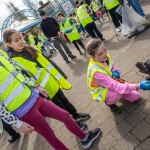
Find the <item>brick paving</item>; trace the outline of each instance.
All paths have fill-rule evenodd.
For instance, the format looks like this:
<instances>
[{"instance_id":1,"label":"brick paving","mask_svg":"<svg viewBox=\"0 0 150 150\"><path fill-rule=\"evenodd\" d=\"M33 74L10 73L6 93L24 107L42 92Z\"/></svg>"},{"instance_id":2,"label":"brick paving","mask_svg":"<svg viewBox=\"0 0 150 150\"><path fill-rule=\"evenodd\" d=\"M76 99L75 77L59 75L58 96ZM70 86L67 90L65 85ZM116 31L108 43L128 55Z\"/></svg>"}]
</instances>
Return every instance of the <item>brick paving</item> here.
<instances>
[{"instance_id":1,"label":"brick paving","mask_svg":"<svg viewBox=\"0 0 150 150\"><path fill-rule=\"evenodd\" d=\"M98 139L90 150L150 150L150 91L140 91L141 95L141 99L137 102L132 104L123 100L117 104L122 108L122 113L119 115L114 115L105 104L100 104L93 101L86 85L86 74L88 63L89 56L80 56L73 46L69 44L69 46L73 53L77 55L77 59L71 61L71 63L67 65L62 59L58 53L54 55L53 59L64 71L68 75L68 79L72 84L72 89L69 91L64 91L69 100L73 103L79 112L85 112L90 113L91 119L86 122L88 126L88 130L98 127L102 129L103 133L102 137ZM106 45L110 54L112 55L115 64L121 71L121 76L125 79L132 82L138 82L144 79L146 75L139 73L137 68L135 66L136 61L144 61L149 59L150 53L149 46L150 48L149 36L150 38L150 29L131 39L122 39L119 41L115 38L114 33L108 20L102 25L97 23L104 35L107 40ZM7 143L8 136L6 132L0 142L0 150L50 150L52 149L44 139L40 136L33 132L31 135L23 135L22 133L21 139L12 144ZM78 139L70 133L67 130L62 123L51 119L47 119L50 125L54 130L57 136L72 150L83 150ZM145 0L142 4L145 11L150 20L150 4L149 0ZM86 43L89 39L89 38L83 41Z\"/></svg>"}]
</instances>

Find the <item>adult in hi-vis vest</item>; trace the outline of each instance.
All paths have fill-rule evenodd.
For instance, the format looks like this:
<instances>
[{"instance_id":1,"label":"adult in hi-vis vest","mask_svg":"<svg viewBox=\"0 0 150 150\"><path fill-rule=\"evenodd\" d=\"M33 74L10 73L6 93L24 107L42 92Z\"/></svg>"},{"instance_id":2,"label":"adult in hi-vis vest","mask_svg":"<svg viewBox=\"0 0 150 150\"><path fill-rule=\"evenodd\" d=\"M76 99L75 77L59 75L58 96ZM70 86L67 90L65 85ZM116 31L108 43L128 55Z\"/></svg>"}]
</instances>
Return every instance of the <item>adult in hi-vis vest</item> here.
<instances>
[{"instance_id":1,"label":"adult in hi-vis vest","mask_svg":"<svg viewBox=\"0 0 150 150\"><path fill-rule=\"evenodd\" d=\"M102 40L104 40L103 36L99 30L97 29L96 25L93 20L90 16L87 9L86 9L85 5L82 1L78 4L80 5L77 5L77 12L76 12L80 22L85 29L92 38L97 38L97 37L101 39Z\"/></svg>"},{"instance_id":2,"label":"adult in hi-vis vest","mask_svg":"<svg viewBox=\"0 0 150 150\"><path fill-rule=\"evenodd\" d=\"M93 98L95 100L100 103L104 102L110 107L111 111L115 112L116 113L121 113L120 109L116 104L118 101L122 99L122 98L131 102L134 102L140 99L140 95L138 91L140 89L146 90L150 90L150 83L147 79L139 83L132 83L134 84L127 82L121 83L120 75L120 71L113 65L113 62L109 54L108 54L104 45L101 41L96 39L93 39L88 42L86 47L87 49L87 53L91 56L88 68L87 77L87 83Z\"/></svg>"},{"instance_id":3,"label":"adult in hi-vis vest","mask_svg":"<svg viewBox=\"0 0 150 150\"><path fill-rule=\"evenodd\" d=\"M76 26L71 19L66 16L62 13L59 13L57 16L58 21L60 21L60 28L61 32L66 34L70 42L73 43L77 50L79 51L80 55L81 55L83 54L80 49L78 45L79 44L82 48L83 50L84 48L84 53L86 52L85 49L85 47L80 38L80 35L79 34Z\"/></svg>"},{"instance_id":4,"label":"adult in hi-vis vest","mask_svg":"<svg viewBox=\"0 0 150 150\"><path fill-rule=\"evenodd\" d=\"M44 88L48 91L48 95L49 97L52 101L54 103L63 109L67 110L79 124L80 126L81 124L81 128L83 128L87 125L79 123L81 120L85 120L89 118L89 114L85 113L78 113L76 109L69 101L65 96L61 89L64 89L69 90L71 87L70 83L61 75L58 71L42 54L42 53L37 51L37 50L30 46L25 46L21 49L18 50L12 43L7 42L7 40L6 38L6 42L8 46L8 47L7 51L9 56L10 57L17 62L21 69L25 71L28 75L31 78L35 79L37 84ZM13 29L9 29L4 32L3 36L7 36L6 37L9 35L12 39L14 34L17 38L19 36L19 32ZM20 41L21 43L23 39L20 39ZM12 35L10 34L11 32L12 34Z\"/></svg>"},{"instance_id":5,"label":"adult in hi-vis vest","mask_svg":"<svg viewBox=\"0 0 150 150\"><path fill-rule=\"evenodd\" d=\"M120 32L121 30L120 25L121 27L122 21L122 16L119 15L116 11L120 4L123 4L123 0L103 0L103 4L108 11L111 17L117 32Z\"/></svg>"},{"instance_id":6,"label":"adult in hi-vis vest","mask_svg":"<svg viewBox=\"0 0 150 150\"><path fill-rule=\"evenodd\" d=\"M2 113L1 115L0 113L0 118L2 121L3 129L9 134L10 138L8 140L9 143L12 143L21 137L21 135L14 130L10 124L6 123L3 119L2 115L4 114L3 111L4 112L2 108L0 108L2 112ZM4 55L4 56L8 57L7 54L8 53L3 52L5 51L0 50L0 55ZM7 114L9 113L8 111ZM20 129L20 126L19 127Z\"/></svg>"},{"instance_id":7,"label":"adult in hi-vis vest","mask_svg":"<svg viewBox=\"0 0 150 150\"><path fill-rule=\"evenodd\" d=\"M32 80L20 73L19 67L15 62L11 60L7 57L0 55L0 72L1 76L0 81L0 101L1 101L0 105L3 104L7 109L7 110L13 114L22 121L20 127L20 128L24 128L21 126L26 126L28 133L30 133L34 130L46 139L49 144L56 150L69 150L55 135L52 129L48 124L45 119L45 117L53 118L60 121L64 123L68 130L78 137L81 141L84 148L89 148L101 132L99 128L98 128L91 132L87 133L86 133L79 128L79 127L72 118L68 112L60 108L51 102L39 96L39 91L44 97L48 97L48 92L44 89L42 88L38 85ZM5 122L9 123L10 118ZM22 46L23 48L23 43L21 44L20 42L20 47ZM15 69L13 65L12 66L13 62L14 64L16 68ZM88 138L92 136L94 138ZM25 123L27 122L28 124Z\"/></svg>"}]
</instances>

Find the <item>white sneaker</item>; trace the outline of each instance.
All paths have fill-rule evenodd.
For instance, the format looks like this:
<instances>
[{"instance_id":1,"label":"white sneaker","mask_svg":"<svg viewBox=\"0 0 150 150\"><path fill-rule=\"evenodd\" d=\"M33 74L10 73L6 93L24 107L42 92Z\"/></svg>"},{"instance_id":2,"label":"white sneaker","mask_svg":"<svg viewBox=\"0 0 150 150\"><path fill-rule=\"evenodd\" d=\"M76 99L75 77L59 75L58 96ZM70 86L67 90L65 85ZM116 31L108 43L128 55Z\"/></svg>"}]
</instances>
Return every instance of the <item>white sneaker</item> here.
<instances>
[{"instance_id":1,"label":"white sneaker","mask_svg":"<svg viewBox=\"0 0 150 150\"><path fill-rule=\"evenodd\" d=\"M119 27L117 28L115 28L116 32L120 32L121 30Z\"/></svg>"}]
</instances>

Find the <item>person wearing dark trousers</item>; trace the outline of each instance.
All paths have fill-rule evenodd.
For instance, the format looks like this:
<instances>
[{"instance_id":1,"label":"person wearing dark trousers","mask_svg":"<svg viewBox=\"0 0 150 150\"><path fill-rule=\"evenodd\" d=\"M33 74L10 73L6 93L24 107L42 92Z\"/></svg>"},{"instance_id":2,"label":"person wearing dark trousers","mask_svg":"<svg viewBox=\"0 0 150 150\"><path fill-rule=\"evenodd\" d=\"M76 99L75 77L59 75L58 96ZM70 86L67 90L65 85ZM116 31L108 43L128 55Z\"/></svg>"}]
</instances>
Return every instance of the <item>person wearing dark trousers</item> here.
<instances>
[{"instance_id":1,"label":"person wearing dark trousers","mask_svg":"<svg viewBox=\"0 0 150 150\"><path fill-rule=\"evenodd\" d=\"M69 61L68 58L69 57L72 59L76 58L76 56L74 56L67 46L66 43L61 35L59 36L58 36L52 39L52 41L55 47L59 52L63 58L66 62L68 65ZM64 48L65 52L63 51L62 46ZM65 53L66 51L67 55ZM68 57L66 56L68 55Z\"/></svg>"},{"instance_id":2,"label":"person wearing dark trousers","mask_svg":"<svg viewBox=\"0 0 150 150\"><path fill-rule=\"evenodd\" d=\"M78 113L76 109L69 101L61 90L59 88L59 90L54 97L53 96L52 102L63 109L68 111L72 116L76 122L81 125L80 122L81 121L85 120L89 118L89 115L87 115L84 113ZM60 98L61 96L61 100Z\"/></svg>"},{"instance_id":3,"label":"person wearing dark trousers","mask_svg":"<svg viewBox=\"0 0 150 150\"><path fill-rule=\"evenodd\" d=\"M103 39L104 41L103 36L99 30L97 28L95 23L93 22L88 24L85 26L85 29L92 38L94 38L99 37L102 41Z\"/></svg>"},{"instance_id":4,"label":"person wearing dark trousers","mask_svg":"<svg viewBox=\"0 0 150 150\"><path fill-rule=\"evenodd\" d=\"M103 41L104 40L103 36L99 30L97 29L96 25L93 20L90 16L86 7L85 8L85 4L81 1L78 5L78 3L76 3L77 9L77 15L80 22L85 29L92 38L99 38Z\"/></svg>"},{"instance_id":5,"label":"person wearing dark trousers","mask_svg":"<svg viewBox=\"0 0 150 150\"><path fill-rule=\"evenodd\" d=\"M77 50L79 51L80 55L81 55L83 54L78 45L78 44L84 49L84 53L86 53L85 47L81 40L78 30L76 26L70 18L66 17L63 13L59 13L57 16L57 18L60 23L59 22L61 32L65 34L66 34L67 37L71 43L73 43Z\"/></svg>"},{"instance_id":6,"label":"person wearing dark trousers","mask_svg":"<svg viewBox=\"0 0 150 150\"><path fill-rule=\"evenodd\" d=\"M72 42L78 51L79 51L80 55L82 55L83 54L80 49L78 45L79 45L83 48L81 49L84 49L84 52L86 52L85 47L81 40L81 39L77 40L76 40Z\"/></svg>"},{"instance_id":7,"label":"person wearing dark trousers","mask_svg":"<svg viewBox=\"0 0 150 150\"><path fill-rule=\"evenodd\" d=\"M113 22L116 29L120 27L122 23L122 16L117 13L116 10L118 7L118 6L115 7L109 10L109 13L111 17Z\"/></svg>"},{"instance_id":8,"label":"person wearing dark trousers","mask_svg":"<svg viewBox=\"0 0 150 150\"><path fill-rule=\"evenodd\" d=\"M2 120L4 130L10 135L10 138L8 140L9 143L13 143L15 141L20 138L21 135L14 130L11 126L12 125L10 125L6 123Z\"/></svg>"},{"instance_id":9,"label":"person wearing dark trousers","mask_svg":"<svg viewBox=\"0 0 150 150\"><path fill-rule=\"evenodd\" d=\"M121 5L119 4L123 4L123 0L113 0L111 1L107 0L103 0L103 3L106 9L109 13L111 17L116 30L116 32L120 32L121 31L120 27L122 23L122 16L121 16L116 12L117 8Z\"/></svg>"},{"instance_id":10,"label":"person wearing dark trousers","mask_svg":"<svg viewBox=\"0 0 150 150\"><path fill-rule=\"evenodd\" d=\"M40 25L41 28L44 34L49 40L50 37L55 47L59 52L63 58L66 61L67 65L69 62L68 58L69 57L72 59L76 58L76 56L74 56L67 46L66 43L63 38L61 34L60 33L60 29L59 25L55 19L51 17L47 17L45 12L42 10L40 10L40 15L42 19L42 21ZM62 46L64 48L64 52L62 48ZM65 51L67 54L66 56ZM67 58L67 56L68 54L68 56Z\"/></svg>"}]
</instances>

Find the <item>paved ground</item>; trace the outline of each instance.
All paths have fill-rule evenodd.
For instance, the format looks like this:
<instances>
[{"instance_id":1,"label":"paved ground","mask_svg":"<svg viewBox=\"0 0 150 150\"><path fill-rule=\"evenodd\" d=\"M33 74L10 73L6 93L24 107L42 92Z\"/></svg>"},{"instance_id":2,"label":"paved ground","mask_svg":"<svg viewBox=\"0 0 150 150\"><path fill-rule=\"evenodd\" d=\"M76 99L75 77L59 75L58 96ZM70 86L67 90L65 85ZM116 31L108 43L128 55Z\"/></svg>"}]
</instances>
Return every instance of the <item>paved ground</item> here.
<instances>
[{"instance_id":1,"label":"paved ground","mask_svg":"<svg viewBox=\"0 0 150 150\"><path fill-rule=\"evenodd\" d=\"M68 65L63 61L61 57L57 53L54 57L55 62L63 69L68 76L68 80L72 83L73 88L69 91L64 91L69 99L76 107L80 112L87 112L91 114L91 119L86 122L88 126L89 130L98 127L100 127L103 132L102 138L97 140L95 144L90 150L149 150L150 148L150 93L148 90L147 92L141 91L141 100L134 104L124 101L117 104L122 108L122 114L118 115L113 115L105 104L100 104L96 102L92 101L91 96L88 89L86 85L86 73L88 62L88 56L80 56L77 52L73 47L69 45L73 53L77 54L77 59L73 61ZM138 82L144 79L146 75L139 73L134 64L138 61L145 60L149 59L150 53L149 47L150 47L149 39L150 35L150 29L137 36L136 38L130 39L122 39L120 42L116 39L112 30L109 22L105 21L107 22L103 25L97 24L99 26L107 40L106 45L110 54L112 55L115 65L120 68L121 72L121 76L125 79L129 81ZM26 135L22 135L21 139L17 141L13 144L8 144L7 141L8 136L6 132L0 142L0 149L3 150L52 150L44 139L35 133L31 134L30 136ZM53 127L57 136L72 150L82 150L81 146L78 139L68 132L64 125L52 119L48 119L49 124ZM150 4L149 0L144 0L143 5L145 11L150 19ZM86 43L89 39L84 42Z\"/></svg>"}]
</instances>

